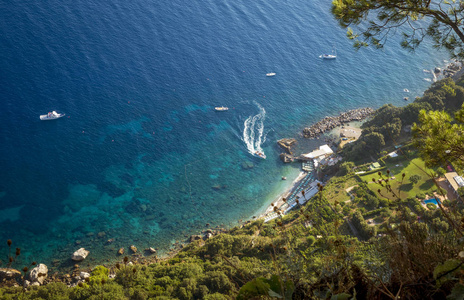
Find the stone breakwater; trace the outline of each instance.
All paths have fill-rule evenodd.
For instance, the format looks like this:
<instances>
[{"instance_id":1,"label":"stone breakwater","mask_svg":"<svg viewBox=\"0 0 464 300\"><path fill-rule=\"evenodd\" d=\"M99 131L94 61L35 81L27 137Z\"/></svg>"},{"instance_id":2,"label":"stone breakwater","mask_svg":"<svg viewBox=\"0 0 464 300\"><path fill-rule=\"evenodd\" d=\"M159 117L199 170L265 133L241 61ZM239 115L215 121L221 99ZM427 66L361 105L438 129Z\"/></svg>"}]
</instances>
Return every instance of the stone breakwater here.
<instances>
[{"instance_id":1,"label":"stone breakwater","mask_svg":"<svg viewBox=\"0 0 464 300\"><path fill-rule=\"evenodd\" d=\"M344 124L351 121L359 121L371 115L376 110L369 108L362 108L356 109L341 113L337 116L330 117L326 117L322 120L315 124L310 127L304 128L303 133L304 138L314 138L318 137L322 134L336 127Z\"/></svg>"}]
</instances>

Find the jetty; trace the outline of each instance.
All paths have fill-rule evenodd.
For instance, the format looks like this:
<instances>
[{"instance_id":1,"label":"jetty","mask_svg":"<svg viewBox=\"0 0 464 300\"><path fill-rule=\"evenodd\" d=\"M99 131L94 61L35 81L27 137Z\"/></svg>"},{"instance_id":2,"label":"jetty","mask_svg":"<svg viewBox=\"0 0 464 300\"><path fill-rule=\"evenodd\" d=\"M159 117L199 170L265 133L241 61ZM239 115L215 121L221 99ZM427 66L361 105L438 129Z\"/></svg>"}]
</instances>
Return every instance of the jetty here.
<instances>
[{"instance_id":1,"label":"jetty","mask_svg":"<svg viewBox=\"0 0 464 300\"><path fill-rule=\"evenodd\" d=\"M303 129L303 136L306 138L316 138L326 132L331 130L336 127L352 121L360 121L368 117L376 111L369 107L363 108L356 109L341 113L337 116L326 117L312 126Z\"/></svg>"}]
</instances>

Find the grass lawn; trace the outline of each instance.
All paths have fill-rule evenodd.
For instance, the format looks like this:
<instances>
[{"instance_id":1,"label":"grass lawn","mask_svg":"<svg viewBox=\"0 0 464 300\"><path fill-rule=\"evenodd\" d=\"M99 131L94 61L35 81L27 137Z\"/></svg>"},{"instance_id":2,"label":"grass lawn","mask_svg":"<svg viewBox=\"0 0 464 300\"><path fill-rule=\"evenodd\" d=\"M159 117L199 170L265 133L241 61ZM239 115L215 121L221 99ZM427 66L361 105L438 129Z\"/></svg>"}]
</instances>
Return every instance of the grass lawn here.
<instances>
[{"instance_id":1,"label":"grass lawn","mask_svg":"<svg viewBox=\"0 0 464 300\"><path fill-rule=\"evenodd\" d=\"M414 197L418 194L430 194L436 187L433 182L433 181L427 173L431 174L432 170L425 167L425 163L419 158L415 158L410 161L406 160L392 162L386 161L386 166L390 171L391 176L395 176L395 179L390 181L393 190L398 194L398 188L400 188L400 198L405 199L409 197ZM368 187L375 192L380 188L385 198L394 199L396 198L378 184L372 182L372 178L380 179L376 173L359 177L364 181L369 182ZM416 184L412 183L409 179L412 175L419 175L421 178ZM406 175L401 185L401 181L403 172ZM381 174L386 175L385 169Z\"/></svg>"},{"instance_id":2,"label":"grass lawn","mask_svg":"<svg viewBox=\"0 0 464 300\"><path fill-rule=\"evenodd\" d=\"M350 196L347 194L346 189L359 183L356 177L352 177L350 178L344 182L333 182L337 180L331 180L328 185L325 186L324 191L324 195L329 202L333 204L336 200L340 203L345 201L350 200Z\"/></svg>"}]
</instances>

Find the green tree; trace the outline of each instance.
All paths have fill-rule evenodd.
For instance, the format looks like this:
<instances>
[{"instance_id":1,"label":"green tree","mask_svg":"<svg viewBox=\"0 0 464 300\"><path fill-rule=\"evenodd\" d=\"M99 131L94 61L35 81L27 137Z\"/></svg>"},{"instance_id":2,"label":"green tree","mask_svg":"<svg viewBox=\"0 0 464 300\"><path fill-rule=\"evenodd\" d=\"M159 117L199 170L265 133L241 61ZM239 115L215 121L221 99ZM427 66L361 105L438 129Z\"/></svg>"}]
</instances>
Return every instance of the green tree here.
<instances>
[{"instance_id":1,"label":"green tree","mask_svg":"<svg viewBox=\"0 0 464 300\"><path fill-rule=\"evenodd\" d=\"M421 176L416 174L414 175L413 175L409 177L409 181L413 183L413 184L417 184L421 178Z\"/></svg>"},{"instance_id":2,"label":"green tree","mask_svg":"<svg viewBox=\"0 0 464 300\"><path fill-rule=\"evenodd\" d=\"M451 123L451 119L450 115L442 111L429 111L421 110L419 116L419 124L414 124L413 129L413 145L418 148L422 157L426 163L427 167L437 167L442 166L449 162L455 163L461 166L464 164L464 128L463 124ZM460 110L464 111L464 106Z\"/></svg>"},{"instance_id":3,"label":"green tree","mask_svg":"<svg viewBox=\"0 0 464 300\"><path fill-rule=\"evenodd\" d=\"M386 1L372 0L333 0L332 5L332 13L343 28L348 28L348 37L354 41L354 45L357 49L370 45L381 49L390 36L398 31L402 32L402 38L401 46L410 50L414 50L419 46L426 36L432 37L435 47L447 49L452 57L464 57L464 33L462 29L464 6L462 0L451 1L445 0L390 0ZM355 26L359 33L355 33L349 26Z\"/></svg>"},{"instance_id":4,"label":"green tree","mask_svg":"<svg viewBox=\"0 0 464 300\"><path fill-rule=\"evenodd\" d=\"M464 199L464 187L459 187L457 191L459 196Z\"/></svg>"},{"instance_id":5,"label":"green tree","mask_svg":"<svg viewBox=\"0 0 464 300\"><path fill-rule=\"evenodd\" d=\"M385 142L384 137L381 133L375 132L372 133L368 134L363 137L363 141L366 142L367 149L368 149L372 150L369 152L373 153L377 153L385 146Z\"/></svg>"}]
</instances>

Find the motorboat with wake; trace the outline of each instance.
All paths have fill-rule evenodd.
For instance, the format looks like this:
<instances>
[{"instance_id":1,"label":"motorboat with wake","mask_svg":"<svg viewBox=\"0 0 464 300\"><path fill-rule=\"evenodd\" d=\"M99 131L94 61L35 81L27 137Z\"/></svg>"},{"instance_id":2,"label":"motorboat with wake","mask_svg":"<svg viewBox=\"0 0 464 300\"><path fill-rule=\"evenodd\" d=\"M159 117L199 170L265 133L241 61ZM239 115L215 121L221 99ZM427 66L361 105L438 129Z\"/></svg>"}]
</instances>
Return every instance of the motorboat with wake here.
<instances>
[{"instance_id":1,"label":"motorboat with wake","mask_svg":"<svg viewBox=\"0 0 464 300\"><path fill-rule=\"evenodd\" d=\"M261 158L264 159L266 159L266 156L263 152L255 151L255 155L256 155Z\"/></svg>"},{"instance_id":2,"label":"motorboat with wake","mask_svg":"<svg viewBox=\"0 0 464 300\"><path fill-rule=\"evenodd\" d=\"M48 113L44 115L40 115L40 120L52 120L60 118L65 116L65 114L58 113L55 111L51 111L53 112L48 112Z\"/></svg>"},{"instance_id":3,"label":"motorboat with wake","mask_svg":"<svg viewBox=\"0 0 464 300\"><path fill-rule=\"evenodd\" d=\"M276 73L274 73L270 72L272 73L267 73L266 75L267 77L271 77L276 75Z\"/></svg>"}]
</instances>

